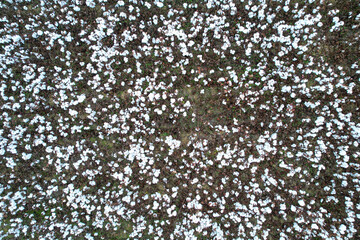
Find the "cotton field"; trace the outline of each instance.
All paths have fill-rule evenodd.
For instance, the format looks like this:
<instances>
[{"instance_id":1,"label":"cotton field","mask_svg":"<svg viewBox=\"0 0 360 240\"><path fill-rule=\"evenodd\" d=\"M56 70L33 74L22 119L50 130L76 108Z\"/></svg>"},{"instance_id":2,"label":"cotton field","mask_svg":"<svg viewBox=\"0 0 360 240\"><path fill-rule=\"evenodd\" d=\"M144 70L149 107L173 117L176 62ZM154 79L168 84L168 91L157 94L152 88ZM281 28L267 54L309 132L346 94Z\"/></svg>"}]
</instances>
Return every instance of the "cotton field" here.
<instances>
[{"instance_id":1,"label":"cotton field","mask_svg":"<svg viewBox=\"0 0 360 240\"><path fill-rule=\"evenodd\" d=\"M360 239L360 108L360 2L353 0L274 0L270 1L232 0L157 0L153 1L135 0L126 1L88 0L4 0L0 5L0 239L294 239Z\"/></svg>"}]
</instances>

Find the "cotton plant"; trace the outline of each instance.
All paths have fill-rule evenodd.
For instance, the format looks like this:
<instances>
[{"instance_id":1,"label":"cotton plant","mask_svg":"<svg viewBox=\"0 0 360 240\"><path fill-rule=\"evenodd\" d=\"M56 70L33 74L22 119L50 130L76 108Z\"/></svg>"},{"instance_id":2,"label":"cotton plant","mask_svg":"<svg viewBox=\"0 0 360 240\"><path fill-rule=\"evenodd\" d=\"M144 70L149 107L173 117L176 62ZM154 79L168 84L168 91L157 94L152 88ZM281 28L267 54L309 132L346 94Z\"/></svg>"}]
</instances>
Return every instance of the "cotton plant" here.
<instances>
[{"instance_id":1,"label":"cotton plant","mask_svg":"<svg viewBox=\"0 0 360 240\"><path fill-rule=\"evenodd\" d=\"M0 236L14 238L68 238L105 239L111 237L169 239L196 239L200 236L214 239L272 237L275 231L281 239L318 237L351 239L356 235L359 205L355 202L359 188L359 175L353 170L358 168L359 127L356 100L358 89L352 76L360 71L358 63L349 57L350 67L346 63L332 64L329 53L321 52L321 46L337 34L358 26L356 12L343 16L342 6L307 1L302 4L289 1L272 3L245 1L206 1L203 6L199 4L131 1L89 1L81 5L78 1L33 4L5 2L0 5L7 14L2 18L1 41L4 47L0 60L4 79L0 82L1 107L0 154L3 160L1 194L5 201L0 205L1 221L5 227ZM288 222L286 226L275 229L269 222ZM349 34L347 45L355 44L356 40ZM319 38L326 26L329 30L326 36ZM184 92L185 87L191 89L191 93ZM105 235L104 230L115 235ZM344 200L345 206L338 204Z\"/></svg>"}]
</instances>

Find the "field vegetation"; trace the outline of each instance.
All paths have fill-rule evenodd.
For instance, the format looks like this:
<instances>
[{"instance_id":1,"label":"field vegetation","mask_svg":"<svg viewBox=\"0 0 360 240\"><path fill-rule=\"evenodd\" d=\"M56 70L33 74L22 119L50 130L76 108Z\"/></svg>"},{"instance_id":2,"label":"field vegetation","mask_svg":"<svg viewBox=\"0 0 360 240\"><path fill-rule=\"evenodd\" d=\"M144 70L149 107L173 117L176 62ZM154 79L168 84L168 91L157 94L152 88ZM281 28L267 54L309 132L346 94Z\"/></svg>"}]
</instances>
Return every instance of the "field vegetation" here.
<instances>
[{"instance_id":1,"label":"field vegetation","mask_svg":"<svg viewBox=\"0 0 360 240\"><path fill-rule=\"evenodd\" d=\"M360 1L316 0L259 1L243 0L160 0L150 1L136 0L124 1L90 0L4 0L0 5L0 239L309 239L360 239L360 217L360 147L360 77Z\"/></svg>"}]
</instances>

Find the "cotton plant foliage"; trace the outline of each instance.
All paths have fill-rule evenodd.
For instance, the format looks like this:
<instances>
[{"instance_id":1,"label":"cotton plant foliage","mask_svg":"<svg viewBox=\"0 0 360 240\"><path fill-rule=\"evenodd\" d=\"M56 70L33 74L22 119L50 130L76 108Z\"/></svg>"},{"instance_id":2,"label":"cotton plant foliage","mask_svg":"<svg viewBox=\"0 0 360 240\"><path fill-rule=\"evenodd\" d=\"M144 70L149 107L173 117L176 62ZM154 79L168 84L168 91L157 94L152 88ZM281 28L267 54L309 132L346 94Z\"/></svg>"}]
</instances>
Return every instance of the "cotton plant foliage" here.
<instances>
[{"instance_id":1,"label":"cotton plant foliage","mask_svg":"<svg viewBox=\"0 0 360 240\"><path fill-rule=\"evenodd\" d=\"M8 0L0 2L0 198L0 239L355 239L360 236L359 163L360 122L359 93L360 5L358 1L293 0L281 1L220 0L198 1L133 0L127 1L88 0L53 1Z\"/></svg>"}]
</instances>

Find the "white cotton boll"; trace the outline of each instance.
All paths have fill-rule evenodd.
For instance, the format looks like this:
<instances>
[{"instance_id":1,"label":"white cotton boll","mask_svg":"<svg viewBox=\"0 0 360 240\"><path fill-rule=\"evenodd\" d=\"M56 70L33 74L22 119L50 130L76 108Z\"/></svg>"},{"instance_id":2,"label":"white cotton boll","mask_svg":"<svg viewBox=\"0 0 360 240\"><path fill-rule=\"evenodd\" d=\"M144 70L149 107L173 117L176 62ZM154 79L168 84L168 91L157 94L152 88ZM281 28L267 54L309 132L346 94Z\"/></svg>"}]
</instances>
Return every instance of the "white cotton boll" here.
<instances>
[{"instance_id":1,"label":"white cotton boll","mask_svg":"<svg viewBox=\"0 0 360 240\"><path fill-rule=\"evenodd\" d=\"M275 186L277 186L277 182L274 178L270 177L269 176L268 181Z\"/></svg>"},{"instance_id":2,"label":"white cotton boll","mask_svg":"<svg viewBox=\"0 0 360 240\"><path fill-rule=\"evenodd\" d=\"M305 206L305 202L303 200L299 200L298 202L300 206L303 206L301 207Z\"/></svg>"},{"instance_id":3,"label":"white cotton boll","mask_svg":"<svg viewBox=\"0 0 360 240\"><path fill-rule=\"evenodd\" d=\"M272 151L272 147L271 146L267 141L264 146L264 150L268 152L271 152Z\"/></svg>"},{"instance_id":4,"label":"white cotton boll","mask_svg":"<svg viewBox=\"0 0 360 240\"><path fill-rule=\"evenodd\" d=\"M22 158L25 160L29 160L31 158L32 154L31 153L27 154L26 153L22 153Z\"/></svg>"},{"instance_id":5,"label":"white cotton boll","mask_svg":"<svg viewBox=\"0 0 360 240\"><path fill-rule=\"evenodd\" d=\"M7 160L6 167L11 168L13 168L17 165L16 164L13 160L14 159L8 158ZM17 152L13 153L16 154L16 153Z\"/></svg>"},{"instance_id":6,"label":"white cotton boll","mask_svg":"<svg viewBox=\"0 0 360 240\"><path fill-rule=\"evenodd\" d=\"M107 34L109 37L112 33L113 35L114 30L110 28L108 29L107 30Z\"/></svg>"},{"instance_id":7,"label":"white cotton boll","mask_svg":"<svg viewBox=\"0 0 360 240\"><path fill-rule=\"evenodd\" d=\"M340 165L340 167L344 168L348 168L349 166L350 165L345 162L342 162Z\"/></svg>"},{"instance_id":8,"label":"white cotton boll","mask_svg":"<svg viewBox=\"0 0 360 240\"><path fill-rule=\"evenodd\" d=\"M265 213L270 214L272 211L270 207L266 207L264 210Z\"/></svg>"},{"instance_id":9,"label":"white cotton boll","mask_svg":"<svg viewBox=\"0 0 360 240\"><path fill-rule=\"evenodd\" d=\"M281 92L290 92L291 91L291 87L289 86L283 86L281 90Z\"/></svg>"},{"instance_id":10,"label":"white cotton boll","mask_svg":"<svg viewBox=\"0 0 360 240\"><path fill-rule=\"evenodd\" d=\"M124 169L124 173L128 175L131 175L132 173L132 169L128 166L127 165Z\"/></svg>"},{"instance_id":11,"label":"white cotton boll","mask_svg":"<svg viewBox=\"0 0 360 240\"><path fill-rule=\"evenodd\" d=\"M191 105L189 101L187 101L184 105L184 107L189 108Z\"/></svg>"},{"instance_id":12,"label":"white cotton boll","mask_svg":"<svg viewBox=\"0 0 360 240\"><path fill-rule=\"evenodd\" d=\"M86 0L86 4L88 7L93 8L95 7L95 3L91 0Z\"/></svg>"},{"instance_id":13,"label":"white cotton boll","mask_svg":"<svg viewBox=\"0 0 360 240\"><path fill-rule=\"evenodd\" d=\"M159 181L160 180L154 177L152 181L153 184L157 184Z\"/></svg>"},{"instance_id":14,"label":"white cotton boll","mask_svg":"<svg viewBox=\"0 0 360 240\"><path fill-rule=\"evenodd\" d=\"M82 103L86 98L85 94L81 94L83 95L78 96L78 100L76 100L80 103Z\"/></svg>"},{"instance_id":15,"label":"white cotton boll","mask_svg":"<svg viewBox=\"0 0 360 240\"><path fill-rule=\"evenodd\" d=\"M152 91L148 96L148 97L150 101L154 101L155 97L155 95Z\"/></svg>"},{"instance_id":16,"label":"white cotton boll","mask_svg":"<svg viewBox=\"0 0 360 240\"><path fill-rule=\"evenodd\" d=\"M341 184L342 187L347 187L348 184L346 180L343 180Z\"/></svg>"},{"instance_id":17,"label":"white cotton boll","mask_svg":"<svg viewBox=\"0 0 360 240\"><path fill-rule=\"evenodd\" d=\"M245 56L250 56L252 49L248 47L246 50L245 54L247 55Z\"/></svg>"},{"instance_id":18,"label":"white cotton boll","mask_svg":"<svg viewBox=\"0 0 360 240\"><path fill-rule=\"evenodd\" d=\"M169 208L167 210L168 215L171 215L172 210L173 209Z\"/></svg>"},{"instance_id":19,"label":"white cotton boll","mask_svg":"<svg viewBox=\"0 0 360 240\"><path fill-rule=\"evenodd\" d=\"M159 203L156 201L154 201L153 205L153 209L156 210L159 208Z\"/></svg>"},{"instance_id":20,"label":"white cotton boll","mask_svg":"<svg viewBox=\"0 0 360 240\"><path fill-rule=\"evenodd\" d=\"M148 114L145 114L144 116L146 122L147 120L147 123L150 119Z\"/></svg>"},{"instance_id":21,"label":"white cotton boll","mask_svg":"<svg viewBox=\"0 0 360 240\"><path fill-rule=\"evenodd\" d=\"M314 223L311 225L312 230L313 229L318 230L319 229L317 225Z\"/></svg>"},{"instance_id":22,"label":"white cotton boll","mask_svg":"<svg viewBox=\"0 0 360 240\"><path fill-rule=\"evenodd\" d=\"M169 60L167 61L171 63L174 59L174 57L172 56L167 56L166 59Z\"/></svg>"},{"instance_id":23,"label":"white cotton boll","mask_svg":"<svg viewBox=\"0 0 360 240\"><path fill-rule=\"evenodd\" d=\"M194 205L195 209L201 210L202 208L202 204L201 204L197 202L194 204L195 206Z\"/></svg>"},{"instance_id":24,"label":"white cotton boll","mask_svg":"<svg viewBox=\"0 0 360 240\"><path fill-rule=\"evenodd\" d=\"M251 7L251 11L256 12L258 10L258 6L255 5ZM248 4L247 7L248 8L249 8Z\"/></svg>"},{"instance_id":25,"label":"white cotton boll","mask_svg":"<svg viewBox=\"0 0 360 240\"><path fill-rule=\"evenodd\" d=\"M296 207L292 205L291 207L291 211L296 212Z\"/></svg>"},{"instance_id":26,"label":"white cotton boll","mask_svg":"<svg viewBox=\"0 0 360 240\"><path fill-rule=\"evenodd\" d=\"M162 2L158 1L156 1L155 4L157 7L162 8L164 5Z\"/></svg>"},{"instance_id":27,"label":"white cotton boll","mask_svg":"<svg viewBox=\"0 0 360 240\"><path fill-rule=\"evenodd\" d=\"M135 91L134 95L137 97L140 97L141 95L141 91Z\"/></svg>"},{"instance_id":28,"label":"white cotton boll","mask_svg":"<svg viewBox=\"0 0 360 240\"><path fill-rule=\"evenodd\" d=\"M76 117L78 113L76 110L74 110L70 109L69 112L70 115L74 117Z\"/></svg>"},{"instance_id":29,"label":"white cotton boll","mask_svg":"<svg viewBox=\"0 0 360 240\"><path fill-rule=\"evenodd\" d=\"M226 50L231 46L227 43L223 43L225 44L220 48L225 51Z\"/></svg>"},{"instance_id":30,"label":"white cotton boll","mask_svg":"<svg viewBox=\"0 0 360 240\"><path fill-rule=\"evenodd\" d=\"M265 143L265 139L264 136L260 136L258 140L256 140L260 143Z\"/></svg>"},{"instance_id":31,"label":"white cotton boll","mask_svg":"<svg viewBox=\"0 0 360 240\"><path fill-rule=\"evenodd\" d=\"M287 12L289 11L289 7L288 6L284 6L283 9L286 13Z\"/></svg>"},{"instance_id":32,"label":"white cotton boll","mask_svg":"<svg viewBox=\"0 0 360 240\"><path fill-rule=\"evenodd\" d=\"M65 38L65 39L67 42L71 42L72 40L71 34L69 32L68 34Z\"/></svg>"},{"instance_id":33,"label":"white cotton boll","mask_svg":"<svg viewBox=\"0 0 360 240\"><path fill-rule=\"evenodd\" d=\"M161 110L165 111L166 109L166 105L162 105L161 108Z\"/></svg>"},{"instance_id":34,"label":"white cotton boll","mask_svg":"<svg viewBox=\"0 0 360 240\"><path fill-rule=\"evenodd\" d=\"M324 117L320 116L319 116L315 122L316 126L320 126L323 125L325 120Z\"/></svg>"},{"instance_id":35,"label":"white cotton boll","mask_svg":"<svg viewBox=\"0 0 360 240\"><path fill-rule=\"evenodd\" d=\"M259 43L260 39L260 34L259 33L255 33L253 36L252 41L255 43Z\"/></svg>"},{"instance_id":36,"label":"white cotton boll","mask_svg":"<svg viewBox=\"0 0 360 240\"><path fill-rule=\"evenodd\" d=\"M126 196L122 198L123 201L129 203L130 203L131 199L130 196Z\"/></svg>"},{"instance_id":37,"label":"white cotton boll","mask_svg":"<svg viewBox=\"0 0 360 240\"><path fill-rule=\"evenodd\" d=\"M199 182L200 181L196 178L195 177L192 181L192 184L195 184Z\"/></svg>"},{"instance_id":38,"label":"white cotton boll","mask_svg":"<svg viewBox=\"0 0 360 240\"><path fill-rule=\"evenodd\" d=\"M149 9L151 8L151 4L147 2L145 2L145 6Z\"/></svg>"},{"instance_id":39,"label":"white cotton boll","mask_svg":"<svg viewBox=\"0 0 360 240\"><path fill-rule=\"evenodd\" d=\"M139 73L141 73L142 72L140 66L141 68L141 63L139 62L136 63L137 71Z\"/></svg>"},{"instance_id":40,"label":"white cotton boll","mask_svg":"<svg viewBox=\"0 0 360 240\"><path fill-rule=\"evenodd\" d=\"M341 234L345 234L345 232L347 229L347 227L343 224L341 224L339 228Z\"/></svg>"},{"instance_id":41,"label":"white cotton boll","mask_svg":"<svg viewBox=\"0 0 360 240\"><path fill-rule=\"evenodd\" d=\"M127 17L126 13L122 12L121 12L119 16L124 18L128 18Z\"/></svg>"},{"instance_id":42,"label":"white cotton boll","mask_svg":"<svg viewBox=\"0 0 360 240\"><path fill-rule=\"evenodd\" d=\"M338 153L342 156L345 156L346 155L346 151L342 150Z\"/></svg>"},{"instance_id":43,"label":"white cotton boll","mask_svg":"<svg viewBox=\"0 0 360 240\"><path fill-rule=\"evenodd\" d=\"M154 110L157 114L162 115L163 111L159 109L156 109Z\"/></svg>"},{"instance_id":44,"label":"white cotton boll","mask_svg":"<svg viewBox=\"0 0 360 240\"><path fill-rule=\"evenodd\" d=\"M267 17L266 18L268 23L271 24L274 18L273 14L271 15L267 15Z\"/></svg>"}]
</instances>

